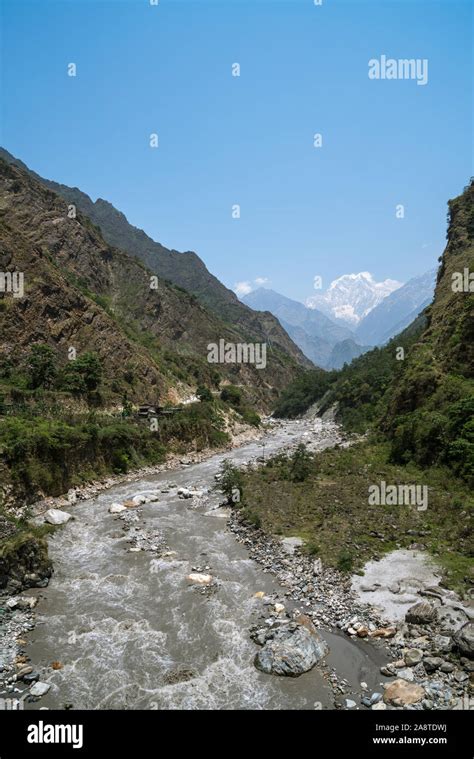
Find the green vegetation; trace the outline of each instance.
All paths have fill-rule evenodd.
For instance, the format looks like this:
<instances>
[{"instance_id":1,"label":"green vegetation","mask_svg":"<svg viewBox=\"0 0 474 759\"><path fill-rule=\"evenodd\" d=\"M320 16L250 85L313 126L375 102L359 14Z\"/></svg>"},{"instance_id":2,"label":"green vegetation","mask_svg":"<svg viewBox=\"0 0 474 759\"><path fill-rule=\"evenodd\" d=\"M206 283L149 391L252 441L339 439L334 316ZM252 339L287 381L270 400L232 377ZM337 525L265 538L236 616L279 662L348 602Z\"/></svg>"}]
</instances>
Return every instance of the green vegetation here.
<instances>
[{"instance_id":1,"label":"green vegetation","mask_svg":"<svg viewBox=\"0 0 474 759\"><path fill-rule=\"evenodd\" d=\"M234 385L226 385L222 390L220 396L222 401L227 404L240 414L245 423L258 427L261 422L260 416L250 407L244 394L243 389Z\"/></svg>"},{"instance_id":2,"label":"green vegetation","mask_svg":"<svg viewBox=\"0 0 474 759\"><path fill-rule=\"evenodd\" d=\"M239 469L229 461L225 460L222 465L219 484L220 489L227 498L229 504L237 503L241 501L243 497L243 475L241 470Z\"/></svg>"},{"instance_id":3,"label":"green vegetation","mask_svg":"<svg viewBox=\"0 0 474 759\"><path fill-rule=\"evenodd\" d=\"M234 504L249 521L274 534L300 537L305 540L305 550L311 555L321 557L323 563L346 572L359 571L367 561L396 548L406 548L415 543L424 545L446 571L446 585L466 593L474 581L472 570L472 537L471 524L474 501L469 489L446 468L440 467L424 470L414 465L400 466L389 462L389 446L364 441L345 449L331 449L311 455L305 451L305 480L295 479L295 463L301 459L301 449L289 456L277 455L256 470L229 473L225 492L229 492L229 487L239 487L242 501ZM388 483L428 485L428 509L419 512L415 505L369 505L369 485L378 484L383 480Z\"/></svg>"},{"instance_id":4,"label":"green vegetation","mask_svg":"<svg viewBox=\"0 0 474 759\"><path fill-rule=\"evenodd\" d=\"M191 405L178 414L158 419L158 430L152 430L148 422L125 417L121 419L102 414L92 413L80 416L58 419L35 416L5 417L0 424L0 453L16 492L29 495L41 492L50 495L58 495L85 481L112 473L123 473L132 468L159 463L164 460L166 452L170 450L183 451L193 447L197 450L207 447L221 446L228 441L219 413L212 404L203 403Z\"/></svg>"},{"instance_id":5,"label":"green vegetation","mask_svg":"<svg viewBox=\"0 0 474 759\"><path fill-rule=\"evenodd\" d=\"M306 373L293 382L283 393L274 414L279 417L294 418L318 401L321 413L338 404L338 419L349 431L364 433L370 425L384 414L387 390L403 370L403 360L397 359L397 349L402 348L405 356L421 334L425 321L425 317L420 317L414 324L382 348L377 348L359 357L339 371L330 371L318 370Z\"/></svg>"},{"instance_id":6,"label":"green vegetation","mask_svg":"<svg viewBox=\"0 0 474 759\"><path fill-rule=\"evenodd\" d=\"M474 182L460 196L449 203L448 243L441 261L434 302L409 328L382 347L368 352L337 372L312 371L296 379L283 394L275 412L280 417L296 417L316 402L321 413L333 407L337 419L351 432L368 433L366 440L347 449L331 450L314 456L304 481L290 482L291 460L277 457L256 472L246 474L243 485L246 496L241 507L257 517L268 532L304 537L307 551L343 571L359 571L366 561L392 549L422 543L444 569L446 584L465 593L473 585L472 490L474 483L474 294L468 290L457 293L452 286L453 278L466 270L474 272ZM368 502L368 486L382 482L425 486L429 487L429 506L425 512L406 506L371 506Z\"/></svg>"},{"instance_id":7,"label":"green vegetation","mask_svg":"<svg viewBox=\"0 0 474 759\"><path fill-rule=\"evenodd\" d=\"M434 302L411 326L384 346L363 355L338 372L314 372L296 380L285 392L276 410L276 416L295 416L317 401L322 412L333 406L337 409L337 418L349 431L362 432L369 430L380 439L390 441L390 461L400 464L413 463L421 467L445 465L472 486L474 482L474 297L472 292L455 292L452 287L453 276L465 270L474 271L473 217L474 213L474 182L461 195L449 203L448 245L442 259Z\"/></svg>"}]
</instances>

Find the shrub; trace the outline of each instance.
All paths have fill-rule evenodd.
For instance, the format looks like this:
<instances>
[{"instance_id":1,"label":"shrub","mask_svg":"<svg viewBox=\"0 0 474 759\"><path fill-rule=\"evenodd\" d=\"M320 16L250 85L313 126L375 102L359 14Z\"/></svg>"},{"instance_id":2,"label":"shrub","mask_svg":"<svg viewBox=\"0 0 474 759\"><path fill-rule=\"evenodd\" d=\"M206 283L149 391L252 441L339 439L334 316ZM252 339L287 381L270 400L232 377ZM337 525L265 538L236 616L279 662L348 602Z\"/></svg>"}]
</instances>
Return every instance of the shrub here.
<instances>
[{"instance_id":1,"label":"shrub","mask_svg":"<svg viewBox=\"0 0 474 759\"><path fill-rule=\"evenodd\" d=\"M224 387L222 391L220 396L221 400L238 409L242 402L242 390L234 385L229 385Z\"/></svg>"},{"instance_id":2,"label":"shrub","mask_svg":"<svg viewBox=\"0 0 474 759\"><path fill-rule=\"evenodd\" d=\"M348 572L352 571L353 567L354 560L352 555L348 550L344 550L339 553L337 564L337 568L342 572Z\"/></svg>"},{"instance_id":3,"label":"shrub","mask_svg":"<svg viewBox=\"0 0 474 759\"><path fill-rule=\"evenodd\" d=\"M36 344L32 346L29 356L27 360L28 385L33 389L42 388L51 388L54 384L57 374L56 355L52 348L45 344Z\"/></svg>"}]
</instances>

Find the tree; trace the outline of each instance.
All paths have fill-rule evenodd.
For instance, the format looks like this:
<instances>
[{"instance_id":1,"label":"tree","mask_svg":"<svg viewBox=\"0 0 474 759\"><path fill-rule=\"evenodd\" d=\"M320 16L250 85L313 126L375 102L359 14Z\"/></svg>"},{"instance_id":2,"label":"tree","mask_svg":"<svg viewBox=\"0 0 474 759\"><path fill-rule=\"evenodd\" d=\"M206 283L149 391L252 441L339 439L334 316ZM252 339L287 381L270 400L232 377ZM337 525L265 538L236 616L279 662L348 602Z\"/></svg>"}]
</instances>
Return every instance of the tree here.
<instances>
[{"instance_id":1,"label":"tree","mask_svg":"<svg viewBox=\"0 0 474 759\"><path fill-rule=\"evenodd\" d=\"M226 402L234 407L240 407L242 399L242 390L234 385L229 385L224 387L222 391L220 396L222 401Z\"/></svg>"},{"instance_id":2,"label":"tree","mask_svg":"<svg viewBox=\"0 0 474 759\"><path fill-rule=\"evenodd\" d=\"M202 403L203 402L208 402L213 400L213 397L211 392L208 387L201 385L197 387L196 394L196 395Z\"/></svg>"},{"instance_id":3,"label":"tree","mask_svg":"<svg viewBox=\"0 0 474 759\"><path fill-rule=\"evenodd\" d=\"M47 389L52 387L57 376L56 355L53 349L49 346L45 344L36 344L32 346L27 362L28 379L29 385L33 390L42 387Z\"/></svg>"},{"instance_id":4,"label":"tree","mask_svg":"<svg viewBox=\"0 0 474 759\"><path fill-rule=\"evenodd\" d=\"M290 478L294 482L302 482L307 479L311 471L312 458L310 454L307 450L304 444L300 443L297 447L291 458Z\"/></svg>"},{"instance_id":5,"label":"tree","mask_svg":"<svg viewBox=\"0 0 474 759\"><path fill-rule=\"evenodd\" d=\"M85 353L73 361L71 361L64 371L63 380L63 388L73 393L80 394L91 393L97 389L101 383L102 379L102 366L100 360L96 354L90 353Z\"/></svg>"}]
</instances>

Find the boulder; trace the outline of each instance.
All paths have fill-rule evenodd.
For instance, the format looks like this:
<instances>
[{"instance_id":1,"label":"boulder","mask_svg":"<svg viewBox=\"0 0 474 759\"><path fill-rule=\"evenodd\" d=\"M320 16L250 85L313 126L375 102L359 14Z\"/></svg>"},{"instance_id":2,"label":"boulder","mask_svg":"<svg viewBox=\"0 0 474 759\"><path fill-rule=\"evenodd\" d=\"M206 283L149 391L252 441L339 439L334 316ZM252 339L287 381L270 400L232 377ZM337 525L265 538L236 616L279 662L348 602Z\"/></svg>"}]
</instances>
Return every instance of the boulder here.
<instances>
[{"instance_id":1,"label":"boulder","mask_svg":"<svg viewBox=\"0 0 474 759\"><path fill-rule=\"evenodd\" d=\"M108 510L110 514L117 514L127 510L127 508L125 505L118 503L112 503Z\"/></svg>"},{"instance_id":2,"label":"boulder","mask_svg":"<svg viewBox=\"0 0 474 759\"><path fill-rule=\"evenodd\" d=\"M407 681L412 682L413 682L415 678L414 675L413 671L409 667L405 667L398 670L397 675L400 678Z\"/></svg>"},{"instance_id":3,"label":"boulder","mask_svg":"<svg viewBox=\"0 0 474 759\"><path fill-rule=\"evenodd\" d=\"M320 558L319 558L314 561L313 566L313 573L314 575L318 575L322 572L323 568L322 566L322 562Z\"/></svg>"},{"instance_id":4,"label":"boulder","mask_svg":"<svg viewBox=\"0 0 474 759\"><path fill-rule=\"evenodd\" d=\"M30 689L30 694L33 696L40 697L46 694L51 689L51 684L38 681Z\"/></svg>"},{"instance_id":5,"label":"boulder","mask_svg":"<svg viewBox=\"0 0 474 759\"><path fill-rule=\"evenodd\" d=\"M467 623L469 619L466 613L462 609L451 606L446 606L438 610L438 618L440 625L441 632L450 635L456 632Z\"/></svg>"},{"instance_id":6,"label":"boulder","mask_svg":"<svg viewBox=\"0 0 474 759\"><path fill-rule=\"evenodd\" d=\"M439 657L426 657L423 661L424 668L427 674L431 674L443 665L443 660ZM454 670L454 665L453 668Z\"/></svg>"},{"instance_id":7,"label":"boulder","mask_svg":"<svg viewBox=\"0 0 474 759\"><path fill-rule=\"evenodd\" d=\"M457 631L453 637L454 643L461 655L470 659L474 659L474 622L469 622Z\"/></svg>"},{"instance_id":8,"label":"boulder","mask_svg":"<svg viewBox=\"0 0 474 759\"><path fill-rule=\"evenodd\" d=\"M406 622L414 624L428 624L436 620L437 612L436 608L426 601L420 601L408 609L405 616Z\"/></svg>"},{"instance_id":9,"label":"boulder","mask_svg":"<svg viewBox=\"0 0 474 759\"><path fill-rule=\"evenodd\" d=\"M432 642L432 648L434 652L443 654L448 653L452 650L453 644L452 639L448 636L438 634L433 637Z\"/></svg>"},{"instance_id":10,"label":"boulder","mask_svg":"<svg viewBox=\"0 0 474 759\"><path fill-rule=\"evenodd\" d=\"M188 580L195 584L208 585L212 583L213 577L209 574L199 573L190 573L187 577Z\"/></svg>"},{"instance_id":11,"label":"boulder","mask_svg":"<svg viewBox=\"0 0 474 759\"><path fill-rule=\"evenodd\" d=\"M254 663L257 668L263 672L283 676L296 677L312 669L328 652L327 644L317 631L309 618L299 615L300 621L295 621L283 624L278 627L263 631L259 640L263 642L263 647L256 655Z\"/></svg>"},{"instance_id":12,"label":"boulder","mask_svg":"<svg viewBox=\"0 0 474 759\"><path fill-rule=\"evenodd\" d=\"M420 663L423 657L423 653L420 649L412 648L414 649L409 649L404 653L404 658L406 665L410 667L415 666Z\"/></svg>"},{"instance_id":13,"label":"boulder","mask_svg":"<svg viewBox=\"0 0 474 759\"><path fill-rule=\"evenodd\" d=\"M147 497L144 495L134 495L131 500L136 506L144 504L147 502Z\"/></svg>"},{"instance_id":14,"label":"boulder","mask_svg":"<svg viewBox=\"0 0 474 759\"><path fill-rule=\"evenodd\" d=\"M384 703L400 707L420 702L425 697L425 691L423 687L414 683L411 683L402 679L398 679L387 686L384 695Z\"/></svg>"},{"instance_id":15,"label":"boulder","mask_svg":"<svg viewBox=\"0 0 474 759\"><path fill-rule=\"evenodd\" d=\"M390 638L395 636L396 632L396 628L392 627L386 628L379 628L373 631L369 631L369 636L372 637Z\"/></svg>"},{"instance_id":16,"label":"boulder","mask_svg":"<svg viewBox=\"0 0 474 759\"><path fill-rule=\"evenodd\" d=\"M67 523L71 519L72 515L67 512L61 510L55 509L50 509L45 513L44 517L44 521L52 525L59 525Z\"/></svg>"}]
</instances>

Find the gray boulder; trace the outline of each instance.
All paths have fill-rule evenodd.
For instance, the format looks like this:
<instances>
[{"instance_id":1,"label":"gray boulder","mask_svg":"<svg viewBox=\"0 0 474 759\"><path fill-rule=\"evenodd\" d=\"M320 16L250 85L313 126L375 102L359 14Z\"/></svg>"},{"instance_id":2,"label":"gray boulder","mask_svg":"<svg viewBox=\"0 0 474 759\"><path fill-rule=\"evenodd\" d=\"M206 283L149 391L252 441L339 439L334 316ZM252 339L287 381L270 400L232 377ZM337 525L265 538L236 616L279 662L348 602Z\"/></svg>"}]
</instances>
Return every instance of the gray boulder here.
<instances>
[{"instance_id":1,"label":"gray boulder","mask_svg":"<svg viewBox=\"0 0 474 759\"><path fill-rule=\"evenodd\" d=\"M436 608L426 601L420 601L408 609L405 616L406 622L414 624L428 624L436 619L437 613Z\"/></svg>"},{"instance_id":2,"label":"gray boulder","mask_svg":"<svg viewBox=\"0 0 474 759\"><path fill-rule=\"evenodd\" d=\"M254 663L257 669L268 674L296 677L312 669L328 652L328 646L309 619L303 615L299 615L298 621L284 623L275 628L259 632L255 639L264 645L256 655Z\"/></svg>"},{"instance_id":3,"label":"gray boulder","mask_svg":"<svg viewBox=\"0 0 474 759\"><path fill-rule=\"evenodd\" d=\"M474 622L467 622L461 629L457 631L453 637L455 645L461 654L462 655L470 659L474 659Z\"/></svg>"}]
</instances>

